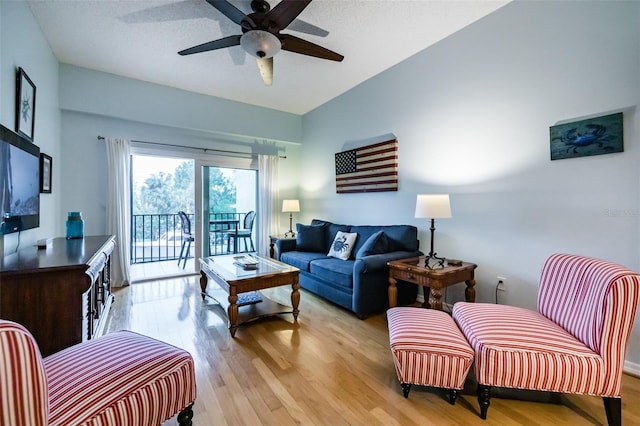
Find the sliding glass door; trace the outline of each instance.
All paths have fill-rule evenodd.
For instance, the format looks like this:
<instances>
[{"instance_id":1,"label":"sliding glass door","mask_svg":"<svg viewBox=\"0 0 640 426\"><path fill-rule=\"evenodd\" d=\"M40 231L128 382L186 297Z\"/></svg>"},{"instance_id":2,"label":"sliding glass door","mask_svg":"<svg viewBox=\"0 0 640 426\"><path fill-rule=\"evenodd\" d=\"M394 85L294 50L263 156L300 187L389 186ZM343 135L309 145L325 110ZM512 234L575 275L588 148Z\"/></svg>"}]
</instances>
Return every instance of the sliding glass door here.
<instances>
[{"instance_id":1,"label":"sliding glass door","mask_svg":"<svg viewBox=\"0 0 640 426\"><path fill-rule=\"evenodd\" d=\"M132 179L131 184L131 203L132 207L131 226L131 264L151 263L178 260L182 247L181 221L178 215L178 211L184 211L188 219L192 220L195 205L194 186L194 159L163 156L132 155L131 160Z\"/></svg>"},{"instance_id":2,"label":"sliding glass door","mask_svg":"<svg viewBox=\"0 0 640 426\"><path fill-rule=\"evenodd\" d=\"M156 278L193 274L199 271L198 257L240 252L254 251L258 243L257 220L250 220L257 216L257 171L253 157L218 156L181 149L166 149L138 147L132 155L132 173L131 190L132 208L130 245L131 245L132 282ZM191 237L185 237L179 211L185 211Z\"/></svg>"},{"instance_id":3,"label":"sliding glass door","mask_svg":"<svg viewBox=\"0 0 640 426\"><path fill-rule=\"evenodd\" d=\"M257 171L251 169L226 167L207 161L196 161L196 218L198 225L196 231L202 244L198 247L202 256L210 256L255 251L258 243L257 220Z\"/></svg>"}]
</instances>

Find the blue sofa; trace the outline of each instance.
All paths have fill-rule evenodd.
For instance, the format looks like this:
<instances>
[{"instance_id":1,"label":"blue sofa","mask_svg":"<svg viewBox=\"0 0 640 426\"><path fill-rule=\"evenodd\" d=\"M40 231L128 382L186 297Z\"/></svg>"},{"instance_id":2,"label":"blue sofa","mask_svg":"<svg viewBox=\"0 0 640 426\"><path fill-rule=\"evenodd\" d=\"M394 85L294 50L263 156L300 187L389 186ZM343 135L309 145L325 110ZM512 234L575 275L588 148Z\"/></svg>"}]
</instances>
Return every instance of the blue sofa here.
<instances>
[{"instance_id":1,"label":"blue sofa","mask_svg":"<svg viewBox=\"0 0 640 426\"><path fill-rule=\"evenodd\" d=\"M363 318L370 314L384 311L388 306L388 261L422 255L418 248L417 227L409 225L363 226L337 224L322 220L314 219L310 225L297 224L297 238L277 240L276 245L279 260L300 269L300 283L301 287L355 313L358 317ZM342 249L348 245L351 251L346 260L328 256L338 231L357 235L354 244L342 243L336 246ZM398 282L398 303L403 304L412 303L417 297L417 286L410 283Z\"/></svg>"}]
</instances>

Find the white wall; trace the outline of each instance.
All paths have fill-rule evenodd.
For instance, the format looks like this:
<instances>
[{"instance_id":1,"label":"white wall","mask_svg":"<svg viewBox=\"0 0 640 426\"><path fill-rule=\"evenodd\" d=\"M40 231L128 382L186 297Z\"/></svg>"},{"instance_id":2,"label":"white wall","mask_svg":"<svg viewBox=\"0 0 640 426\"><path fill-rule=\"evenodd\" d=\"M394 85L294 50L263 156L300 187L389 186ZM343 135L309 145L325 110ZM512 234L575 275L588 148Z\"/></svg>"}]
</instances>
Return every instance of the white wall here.
<instances>
[{"instance_id":1,"label":"white wall","mask_svg":"<svg viewBox=\"0 0 640 426\"><path fill-rule=\"evenodd\" d=\"M59 235L64 226L64 220L59 213L59 208L62 191L60 177L60 114L58 106L58 63L25 2L0 1L0 122L7 128L15 130L16 74L18 67L22 67L36 86L36 90L34 143L40 147L41 151L53 157L52 194L40 194L40 206L41 212L39 228L22 232L19 239L20 248L35 244L37 239ZM11 234L0 238L0 257L13 252L18 246L18 234Z\"/></svg>"},{"instance_id":2,"label":"white wall","mask_svg":"<svg viewBox=\"0 0 640 426\"><path fill-rule=\"evenodd\" d=\"M300 116L189 92L64 64L60 68L60 85L62 117L63 155L64 165L62 179L66 189L62 202L64 211L81 210L83 214L87 234L105 233L106 211L105 199L107 190L106 150L103 141L96 140L98 135L106 137L123 137L128 139L178 145L253 152L270 152L274 146L279 147L279 152L293 159L281 161L282 172L296 167L295 152L302 135L302 120Z\"/></svg>"},{"instance_id":3,"label":"white wall","mask_svg":"<svg viewBox=\"0 0 640 426\"><path fill-rule=\"evenodd\" d=\"M297 115L185 91L155 84L63 64L60 73L60 108L64 111L74 111L184 130L199 130L216 136L220 139L238 139L243 142L266 139L274 141L300 141L302 124L301 117Z\"/></svg>"},{"instance_id":4,"label":"white wall","mask_svg":"<svg viewBox=\"0 0 640 426\"><path fill-rule=\"evenodd\" d=\"M202 95L67 65L60 65L60 84L62 119L62 148L63 166L62 179L65 190L62 201L63 211L82 211L87 235L105 233L107 184L106 151L104 141L97 140L97 136L126 138L132 140L256 153L273 152L274 147L287 158L280 161L282 175L297 174L299 145L302 137L302 117L296 115ZM288 184L284 183L283 193L288 194Z\"/></svg>"},{"instance_id":5,"label":"white wall","mask_svg":"<svg viewBox=\"0 0 640 426\"><path fill-rule=\"evenodd\" d=\"M427 221L413 218L416 194L450 192L453 218L437 221L436 250L439 254L477 263L477 301L495 302L496 275L508 277L507 291L499 294L499 302L535 308L539 275L544 260L553 252L568 252L604 258L640 271L639 242L640 231L638 117L640 63L639 2L514 2L304 116L304 139L300 183L305 221L317 217L344 223L369 224L409 223L420 227L421 250L430 251ZM390 133L399 139L399 191L373 194L335 194L334 153L386 138ZM612 111L624 110L625 142L624 153L550 161L548 128L559 121ZM627 357L629 367L640 373L640 327L636 323ZM463 285L448 290L448 303L463 299Z\"/></svg>"}]
</instances>

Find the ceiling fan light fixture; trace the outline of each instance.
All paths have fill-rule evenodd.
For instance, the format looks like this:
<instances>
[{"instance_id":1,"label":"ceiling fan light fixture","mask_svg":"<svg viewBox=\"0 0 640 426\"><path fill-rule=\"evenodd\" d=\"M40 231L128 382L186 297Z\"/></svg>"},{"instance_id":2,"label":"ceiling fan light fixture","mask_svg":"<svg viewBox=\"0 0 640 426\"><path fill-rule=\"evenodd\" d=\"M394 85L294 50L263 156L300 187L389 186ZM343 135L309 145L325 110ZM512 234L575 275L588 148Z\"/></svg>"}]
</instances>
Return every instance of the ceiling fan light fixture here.
<instances>
[{"instance_id":1,"label":"ceiling fan light fixture","mask_svg":"<svg viewBox=\"0 0 640 426\"><path fill-rule=\"evenodd\" d=\"M240 39L240 43L244 50L251 55L257 58L271 58L281 50L281 42L275 35L267 31L259 30L250 30L243 34Z\"/></svg>"}]
</instances>

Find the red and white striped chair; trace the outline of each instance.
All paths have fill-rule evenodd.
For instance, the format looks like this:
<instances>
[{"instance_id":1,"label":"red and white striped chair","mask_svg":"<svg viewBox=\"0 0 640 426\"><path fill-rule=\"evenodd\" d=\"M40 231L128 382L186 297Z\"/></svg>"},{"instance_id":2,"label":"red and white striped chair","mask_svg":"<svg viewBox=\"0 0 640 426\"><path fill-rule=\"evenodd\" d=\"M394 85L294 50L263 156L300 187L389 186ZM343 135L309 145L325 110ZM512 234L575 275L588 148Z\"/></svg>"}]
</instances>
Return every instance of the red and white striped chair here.
<instances>
[{"instance_id":1,"label":"red and white striped chair","mask_svg":"<svg viewBox=\"0 0 640 426\"><path fill-rule=\"evenodd\" d=\"M489 391L491 386L602 396L609 425L621 425L621 399L622 373L626 347L637 311L640 289L640 275L619 265L598 259L566 254L555 254L548 258L542 270L539 289L537 312L513 306L459 302L454 305L453 317L475 352L474 370L478 383L478 399L482 418L486 419L489 402Z\"/></svg>"},{"instance_id":2,"label":"red and white striped chair","mask_svg":"<svg viewBox=\"0 0 640 426\"><path fill-rule=\"evenodd\" d=\"M22 325L0 319L0 424L4 426L103 425L125 426L158 425L178 414L179 425L192 425L192 408L196 395L196 388L193 359L188 352L157 340L128 331L117 332L73 346L42 359L37 344L29 332Z\"/></svg>"}]
</instances>

